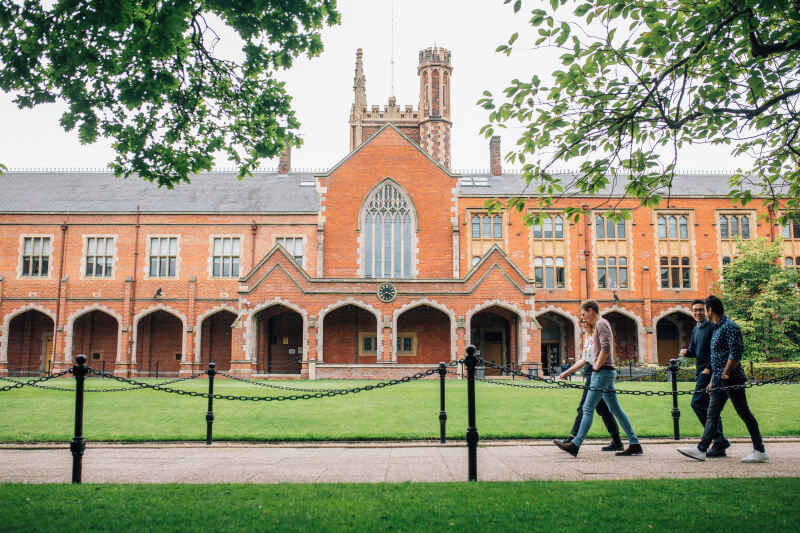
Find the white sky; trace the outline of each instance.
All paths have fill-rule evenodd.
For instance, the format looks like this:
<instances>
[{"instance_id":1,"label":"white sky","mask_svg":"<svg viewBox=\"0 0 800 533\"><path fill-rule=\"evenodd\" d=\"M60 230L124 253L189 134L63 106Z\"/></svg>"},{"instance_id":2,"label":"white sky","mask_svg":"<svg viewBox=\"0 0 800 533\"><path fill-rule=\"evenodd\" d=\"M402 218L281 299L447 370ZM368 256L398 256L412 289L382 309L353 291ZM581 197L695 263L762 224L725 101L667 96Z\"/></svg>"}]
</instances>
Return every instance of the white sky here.
<instances>
[{"instance_id":1,"label":"white sky","mask_svg":"<svg viewBox=\"0 0 800 533\"><path fill-rule=\"evenodd\" d=\"M395 94L398 106L418 105L418 78L416 72L419 51L435 44L451 50L454 69L452 80L452 165L454 169L489 169L488 141L478 132L488 118L488 113L475 104L486 89L497 95L513 78L528 79L535 73L543 77L560 66L553 56L539 51L518 51L510 57L493 52L515 31L520 31L518 46L534 33L527 24L528 17L523 11L517 14L500 0L395 0ZM330 168L348 153L348 118L353 96L352 87L356 48L363 47L368 104L385 106L391 93L391 68L392 0L338 0L343 23L323 31L324 52L315 59L300 58L284 76L300 122L304 146L293 151L292 164L294 168ZM22 111L12 104L10 95L0 93L0 162L11 168L66 168L83 167L102 168L114 158L109 142L103 139L92 145L80 145L76 132L64 132L58 124L63 105L53 104ZM684 170L695 169L733 170L738 166L726 148L694 147L682 151L679 167ZM501 131L503 153L513 147L520 130ZM220 167L230 166L223 157L215 163ZM265 161L261 166L272 167L277 162ZM530 7L539 0L526 2Z\"/></svg>"}]
</instances>

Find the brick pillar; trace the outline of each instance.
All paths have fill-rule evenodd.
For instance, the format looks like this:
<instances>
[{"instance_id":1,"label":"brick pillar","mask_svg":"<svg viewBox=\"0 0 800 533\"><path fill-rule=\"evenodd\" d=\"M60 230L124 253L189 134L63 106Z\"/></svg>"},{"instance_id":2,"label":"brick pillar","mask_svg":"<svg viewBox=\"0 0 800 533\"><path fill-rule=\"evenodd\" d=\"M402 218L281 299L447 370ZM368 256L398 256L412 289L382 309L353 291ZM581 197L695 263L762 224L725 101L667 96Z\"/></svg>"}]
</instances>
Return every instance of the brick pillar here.
<instances>
[{"instance_id":1,"label":"brick pillar","mask_svg":"<svg viewBox=\"0 0 800 533\"><path fill-rule=\"evenodd\" d=\"M240 313L241 324L237 324L239 317L234 324L238 327L231 328L231 374L245 378L250 378L252 374L252 365L248 354L245 349L245 336L250 333L246 326L250 316L246 313ZM255 333L252 331L252 338L255 339ZM250 348L255 351L255 346ZM253 327L256 327L254 323Z\"/></svg>"},{"instance_id":2,"label":"brick pillar","mask_svg":"<svg viewBox=\"0 0 800 533\"><path fill-rule=\"evenodd\" d=\"M382 332L383 337L382 342L381 352L376 359L379 362L389 363L396 362L396 355L393 349L393 338L392 321L390 315L386 315L383 317Z\"/></svg>"},{"instance_id":3,"label":"brick pillar","mask_svg":"<svg viewBox=\"0 0 800 533\"><path fill-rule=\"evenodd\" d=\"M66 344L67 340L65 318L67 316L66 303L68 283L68 278L65 276L60 279L61 287L59 305L60 312L57 316L58 322L55 326L55 338L54 338L52 371L57 372L72 366L72 361L66 360Z\"/></svg>"},{"instance_id":4,"label":"brick pillar","mask_svg":"<svg viewBox=\"0 0 800 533\"><path fill-rule=\"evenodd\" d=\"M124 281L123 292L123 322L120 326L121 330L121 337L117 352L115 364L112 370L115 375L124 376L132 376L132 353L133 345L132 328L133 317L131 304L133 280L131 276L127 276Z\"/></svg>"},{"instance_id":5,"label":"brick pillar","mask_svg":"<svg viewBox=\"0 0 800 533\"><path fill-rule=\"evenodd\" d=\"M0 353L0 376L8 376L8 366L7 357ZM3 294L4 280L4 276L0 275L0 310L2 310ZM7 344L7 339L0 338L0 345ZM4 313L0 313L0 317L1 319ZM0 331L0 337L2 337L2 331Z\"/></svg>"},{"instance_id":6,"label":"brick pillar","mask_svg":"<svg viewBox=\"0 0 800 533\"><path fill-rule=\"evenodd\" d=\"M456 335L455 352L450 360L456 360L465 356L465 350L468 343L466 336L466 331L465 318L462 316L458 316L456 326Z\"/></svg>"},{"instance_id":7,"label":"brick pillar","mask_svg":"<svg viewBox=\"0 0 800 533\"><path fill-rule=\"evenodd\" d=\"M490 171L493 176L498 176L502 175L501 148L501 136L493 136L490 141Z\"/></svg>"},{"instance_id":8,"label":"brick pillar","mask_svg":"<svg viewBox=\"0 0 800 533\"><path fill-rule=\"evenodd\" d=\"M649 266L643 265L641 275L641 284L644 303L644 314L643 321L645 329L644 335L645 343L645 347L640 347L637 362L647 362L656 363L656 356L654 346L655 331L652 322L652 311L651 288L652 279Z\"/></svg>"},{"instance_id":9,"label":"brick pillar","mask_svg":"<svg viewBox=\"0 0 800 533\"><path fill-rule=\"evenodd\" d=\"M197 287L196 277L192 276L189 281L189 290L186 332L186 340L185 353L181 362L179 376L186 376L200 371L200 354L195 352L195 341L197 337L201 336L201 331L195 330L196 314L196 309L195 302Z\"/></svg>"}]
</instances>

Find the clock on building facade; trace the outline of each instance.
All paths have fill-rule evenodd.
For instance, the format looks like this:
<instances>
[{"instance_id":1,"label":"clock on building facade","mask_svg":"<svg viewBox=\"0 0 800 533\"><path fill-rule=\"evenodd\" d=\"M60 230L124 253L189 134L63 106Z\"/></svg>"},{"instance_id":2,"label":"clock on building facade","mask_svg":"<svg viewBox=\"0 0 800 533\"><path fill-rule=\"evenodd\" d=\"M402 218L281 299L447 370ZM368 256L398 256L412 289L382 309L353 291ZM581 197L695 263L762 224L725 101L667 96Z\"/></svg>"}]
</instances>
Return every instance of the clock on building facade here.
<instances>
[{"instance_id":1,"label":"clock on building facade","mask_svg":"<svg viewBox=\"0 0 800 533\"><path fill-rule=\"evenodd\" d=\"M395 286L391 283L384 283L378 288L377 293L378 298L383 302L387 303L392 301L396 298L397 292Z\"/></svg>"}]
</instances>

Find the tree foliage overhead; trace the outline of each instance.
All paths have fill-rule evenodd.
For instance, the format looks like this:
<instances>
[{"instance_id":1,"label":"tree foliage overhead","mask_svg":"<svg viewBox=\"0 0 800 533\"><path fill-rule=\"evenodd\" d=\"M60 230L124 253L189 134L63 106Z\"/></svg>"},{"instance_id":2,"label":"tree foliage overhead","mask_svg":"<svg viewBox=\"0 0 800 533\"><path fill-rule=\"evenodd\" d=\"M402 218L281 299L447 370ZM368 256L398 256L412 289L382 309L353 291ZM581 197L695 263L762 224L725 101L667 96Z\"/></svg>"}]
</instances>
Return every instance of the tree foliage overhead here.
<instances>
[{"instance_id":1,"label":"tree foliage overhead","mask_svg":"<svg viewBox=\"0 0 800 533\"><path fill-rule=\"evenodd\" d=\"M658 205L669 192L681 148L694 144L730 145L732 154L754 157L753 167L735 173L729 183L729 197L745 205L757 196L774 209L784 205L792 218L800 219L800 106L800 3L796 0L550 0L549 6L536 0L528 22L539 31L534 43L522 42L515 33L498 51L509 54L516 49L560 49L561 69L552 73L552 82L542 80L534 71L525 79L515 79L498 99L487 91L478 103L491 112L483 133L492 136L495 127L521 126L523 132L507 160L521 162L529 192L542 195L541 208L567 190L576 194L596 194L616 181L625 186L625 194L648 206ZM578 172L566 174L554 172L557 165L576 165ZM522 10L522 0L513 0L514 11ZM521 208L521 198L510 201Z\"/></svg>"},{"instance_id":2,"label":"tree foliage overhead","mask_svg":"<svg viewBox=\"0 0 800 533\"><path fill-rule=\"evenodd\" d=\"M800 271L779 266L784 252L780 240L773 243L764 238L738 242L737 250L738 256L722 272L722 280L715 289L724 303L726 313L741 326L745 344L745 357L761 361L768 359L800 360L800 293L797 288L800 281Z\"/></svg>"},{"instance_id":3,"label":"tree foliage overhead","mask_svg":"<svg viewBox=\"0 0 800 533\"><path fill-rule=\"evenodd\" d=\"M112 139L117 156L111 166L119 176L137 175L168 187L188 179L190 173L211 169L214 152L221 151L240 168L240 178L258 166L259 159L276 156L287 143L297 145L300 141L295 132L299 126L283 83L274 80L275 71L291 66L293 59L304 53L314 57L323 50L319 29L340 22L335 0L62 0L53 2L0 0L0 89L15 94L15 102L21 109L62 100L69 106L60 121L67 132L77 128L82 143L93 143L100 135ZM242 61L217 56L215 48L220 39L213 26L232 28L242 40Z\"/></svg>"}]
</instances>

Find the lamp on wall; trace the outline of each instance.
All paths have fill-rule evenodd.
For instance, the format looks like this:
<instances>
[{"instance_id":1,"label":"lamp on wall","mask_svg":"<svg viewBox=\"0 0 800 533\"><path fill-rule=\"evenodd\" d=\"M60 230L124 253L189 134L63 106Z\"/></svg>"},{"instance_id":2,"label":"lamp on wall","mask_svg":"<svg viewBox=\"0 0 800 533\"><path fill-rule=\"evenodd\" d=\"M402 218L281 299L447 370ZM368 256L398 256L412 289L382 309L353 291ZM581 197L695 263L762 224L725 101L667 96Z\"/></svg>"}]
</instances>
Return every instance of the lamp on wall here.
<instances>
[{"instance_id":1,"label":"lamp on wall","mask_svg":"<svg viewBox=\"0 0 800 533\"><path fill-rule=\"evenodd\" d=\"M616 291L614 293L613 291L613 296L615 304L617 304L621 301L620 300Z\"/></svg>"},{"instance_id":2,"label":"lamp on wall","mask_svg":"<svg viewBox=\"0 0 800 533\"><path fill-rule=\"evenodd\" d=\"M154 298L158 298L163 296L162 293L162 288L159 287L156 292L154 296Z\"/></svg>"}]
</instances>

